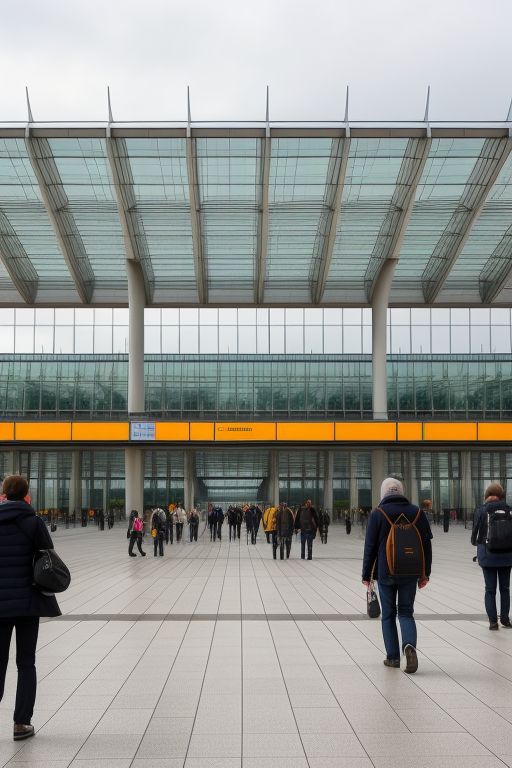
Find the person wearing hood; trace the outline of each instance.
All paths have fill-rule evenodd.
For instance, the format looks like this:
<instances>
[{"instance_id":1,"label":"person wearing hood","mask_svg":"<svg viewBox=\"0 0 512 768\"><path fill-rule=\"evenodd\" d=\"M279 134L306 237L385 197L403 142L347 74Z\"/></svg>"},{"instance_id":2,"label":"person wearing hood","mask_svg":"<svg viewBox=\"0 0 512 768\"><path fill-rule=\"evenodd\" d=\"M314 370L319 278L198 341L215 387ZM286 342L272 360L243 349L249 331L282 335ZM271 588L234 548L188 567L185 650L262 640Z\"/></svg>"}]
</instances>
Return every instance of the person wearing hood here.
<instances>
[{"instance_id":1,"label":"person wearing hood","mask_svg":"<svg viewBox=\"0 0 512 768\"><path fill-rule=\"evenodd\" d=\"M0 505L0 702L3 698L12 632L16 629L16 660L18 672L13 735L14 740L22 740L33 736L35 731L31 722L35 701L37 684L35 659L40 617L53 617L62 615L54 595L43 595L33 584L33 557L39 549L53 549L53 543L44 521L36 515L34 509L23 500L28 492L28 484L25 478L15 475L4 478L3 491L7 500Z\"/></svg>"},{"instance_id":2,"label":"person wearing hood","mask_svg":"<svg viewBox=\"0 0 512 768\"><path fill-rule=\"evenodd\" d=\"M400 668L400 648L396 620L398 614L402 641L401 646L406 658L406 672L410 674L416 672L418 665L416 649L417 643L417 631L414 616L414 603L417 587L422 588L428 584L432 564L431 529L424 511L415 506L405 497L402 483L394 478L386 478L381 485L381 503L370 514L365 539L362 574L362 581L368 587L375 574L377 578L382 607L381 624L386 653L385 666ZM410 523L414 523L420 537L423 551L423 574L419 576L393 575L389 568L386 547L391 528L390 522L395 523L402 516Z\"/></svg>"},{"instance_id":3,"label":"person wearing hood","mask_svg":"<svg viewBox=\"0 0 512 768\"><path fill-rule=\"evenodd\" d=\"M499 630L496 596L498 584L500 592L500 609L499 618L503 628L512 628L509 615L510 611L510 579L512 564L512 549L508 550L507 545L498 548L502 551L492 551L493 547L491 542L487 542L488 536L488 519L493 518L503 518L503 522L510 529L511 523L507 524L506 519L510 520L511 508L505 501L505 493L503 488L499 483L493 482L487 488L484 495L484 505L478 509L475 515L471 538L471 543L477 546L477 555L478 563L482 569L485 583L485 606L489 621L489 630Z\"/></svg>"}]
</instances>

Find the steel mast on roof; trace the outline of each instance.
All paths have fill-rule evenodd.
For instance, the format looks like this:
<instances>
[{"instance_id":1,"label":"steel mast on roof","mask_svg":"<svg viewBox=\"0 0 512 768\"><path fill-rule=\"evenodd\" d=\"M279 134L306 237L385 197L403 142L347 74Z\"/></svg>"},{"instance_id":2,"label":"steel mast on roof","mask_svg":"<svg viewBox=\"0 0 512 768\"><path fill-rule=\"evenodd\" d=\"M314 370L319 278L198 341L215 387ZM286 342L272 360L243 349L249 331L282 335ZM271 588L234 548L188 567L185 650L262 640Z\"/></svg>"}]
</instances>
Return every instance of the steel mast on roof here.
<instances>
[{"instance_id":1,"label":"steel mast on roof","mask_svg":"<svg viewBox=\"0 0 512 768\"><path fill-rule=\"evenodd\" d=\"M256 261L255 300L256 304L262 304L264 300L264 288L265 284L268 244L269 210L269 184L271 153L271 141L269 111L269 87L267 84L266 99L266 113L265 138L261 140L262 151L261 168L259 226Z\"/></svg>"},{"instance_id":2,"label":"steel mast on roof","mask_svg":"<svg viewBox=\"0 0 512 768\"><path fill-rule=\"evenodd\" d=\"M338 220L340 215L342 197L345 180L351 141L350 136L349 111L349 88L347 84L344 120L345 134L342 140L342 148L335 188L334 196L329 205L329 211L326 229L326 234L323 239L323 245L317 271L312 286L312 299L314 304L321 304L331 263L334 246L336 241Z\"/></svg>"},{"instance_id":3,"label":"steel mast on roof","mask_svg":"<svg viewBox=\"0 0 512 768\"><path fill-rule=\"evenodd\" d=\"M83 303L87 304L91 302L94 289L95 277L81 237L70 209L68 199L56 164L47 139L40 139L31 137L31 125L34 121L29 99L28 88L26 88L26 94L28 114L28 120L25 130L25 144L29 160L38 183L41 197L77 291Z\"/></svg>"},{"instance_id":4,"label":"steel mast on roof","mask_svg":"<svg viewBox=\"0 0 512 768\"><path fill-rule=\"evenodd\" d=\"M195 139L192 138L191 121L190 90L187 86L187 116L186 153L187 170L189 189L189 197L191 217L192 235L196 280L198 291L199 303L203 305L208 304L208 279L203 249L201 221L201 215L198 184L197 161L195 149Z\"/></svg>"},{"instance_id":5,"label":"steel mast on roof","mask_svg":"<svg viewBox=\"0 0 512 768\"><path fill-rule=\"evenodd\" d=\"M106 151L112 178L114 195L122 230L126 254L126 258L131 261L136 261L140 263L144 280L146 304L151 304L154 283L154 279L149 252L145 255L141 254L135 230L144 243L143 249L148 251L143 233L139 231L136 219L136 201L133 189L133 181L127 151L124 155L126 160L123 165L117 142L122 142L125 149L124 139L114 139L111 134L111 126L114 121L112 111L109 86L107 88L108 110L109 120L106 133Z\"/></svg>"}]
</instances>

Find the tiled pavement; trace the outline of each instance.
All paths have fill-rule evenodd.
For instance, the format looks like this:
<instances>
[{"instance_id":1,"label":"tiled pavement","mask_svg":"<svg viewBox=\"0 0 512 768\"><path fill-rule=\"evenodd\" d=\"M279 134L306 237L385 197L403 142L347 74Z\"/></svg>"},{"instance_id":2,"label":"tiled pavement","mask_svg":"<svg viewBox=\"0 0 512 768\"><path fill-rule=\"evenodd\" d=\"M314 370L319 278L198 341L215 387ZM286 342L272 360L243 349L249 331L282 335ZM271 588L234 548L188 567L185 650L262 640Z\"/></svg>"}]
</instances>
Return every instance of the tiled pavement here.
<instances>
[{"instance_id":1,"label":"tiled pavement","mask_svg":"<svg viewBox=\"0 0 512 768\"><path fill-rule=\"evenodd\" d=\"M295 541L290 561L274 561L262 535L256 547L236 542L181 544L168 547L164 558L154 559L147 541L148 558L127 558L125 529L57 531L56 546L73 570L73 585L60 601L65 617L42 623L38 657L39 691L34 720L39 732L31 742L16 744L10 740L15 667L11 660L5 697L0 706L0 766L50 768L259 768L460 768L492 768L512 765L512 631L489 632L483 611L483 582L480 569L473 563L468 531L456 527L447 534L435 530L433 578L429 587L418 595L420 670L412 677L382 666L383 651L379 622L366 619L364 592L360 583L362 536L357 527L348 538L343 529L332 527L328 545L315 541L315 560L302 563Z\"/></svg>"}]
</instances>

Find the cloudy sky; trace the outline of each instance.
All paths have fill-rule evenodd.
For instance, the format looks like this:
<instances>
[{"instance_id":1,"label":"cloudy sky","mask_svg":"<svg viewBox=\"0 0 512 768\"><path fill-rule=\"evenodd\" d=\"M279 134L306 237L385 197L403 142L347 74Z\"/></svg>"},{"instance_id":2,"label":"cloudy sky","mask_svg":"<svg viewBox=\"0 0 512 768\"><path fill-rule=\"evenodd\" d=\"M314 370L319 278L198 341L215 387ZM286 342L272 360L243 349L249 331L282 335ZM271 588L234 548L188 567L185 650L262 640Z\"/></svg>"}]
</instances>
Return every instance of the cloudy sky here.
<instances>
[{"instance_id":1,"label":"cloudy sky","mask_svg":"<svg viewBox=\"0 0 512 768\"><path fill-rule=\"evenodd\" d=\"M511 57L512 2L508 0L302 0L180 0L25 0L0 2L1 121L26 120L24 88L28 84L35 120L102 120L106 118L106 85L111 86L114 116L118 120L180 120L186 117L186 85L191 87L193 120L261 119L264 115L266 84L270 86L272 120L332 120L343 118L346 84L350 84L351 119L421 119L428 83L432 84L431 119L504 120L512 94Z\"/></svg>"}]
</instances>

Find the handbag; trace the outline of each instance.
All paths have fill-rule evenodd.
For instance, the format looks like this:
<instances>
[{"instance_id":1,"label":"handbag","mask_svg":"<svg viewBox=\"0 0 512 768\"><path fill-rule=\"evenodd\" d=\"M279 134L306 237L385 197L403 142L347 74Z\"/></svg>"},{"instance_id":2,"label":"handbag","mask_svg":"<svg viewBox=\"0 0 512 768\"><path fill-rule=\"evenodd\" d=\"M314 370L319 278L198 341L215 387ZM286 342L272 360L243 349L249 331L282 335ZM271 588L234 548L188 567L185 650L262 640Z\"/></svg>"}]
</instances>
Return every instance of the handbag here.
<instances>
[{"instance_id":1,"label":"handbag","mask_svg":"<svg viewBox=\"0 0 512 768\"><path fill-rule=\"evenodd\" d=\"M379 618L381 611L380 605L374 586L374 582L375 581L371 580L367 588L367 613L370 619Z\"/></svg>"},{"instance_id":2,"label":"handbag","mask_svg":"<svg viewBox=\"0 0 512 768\"><path fill-rule=\"evenodd\" d=\"M157 530L156 528L152 528L151 532L151 536L154 538L158 537L157 536Z\"/></svg>"},{"instance_id":3,"label":"handbag","mask_svg":"<svg viewBox=\"0 0 512 768\"><path fill-rule=\"evenodd\" d=\"M53 594L65 591L69 586L71 579L70 571L62 560L55 551L50 549L36 551L33 563L33 578L34 584L39 590L45 594Z\"/></svg>"}]
</instances>

